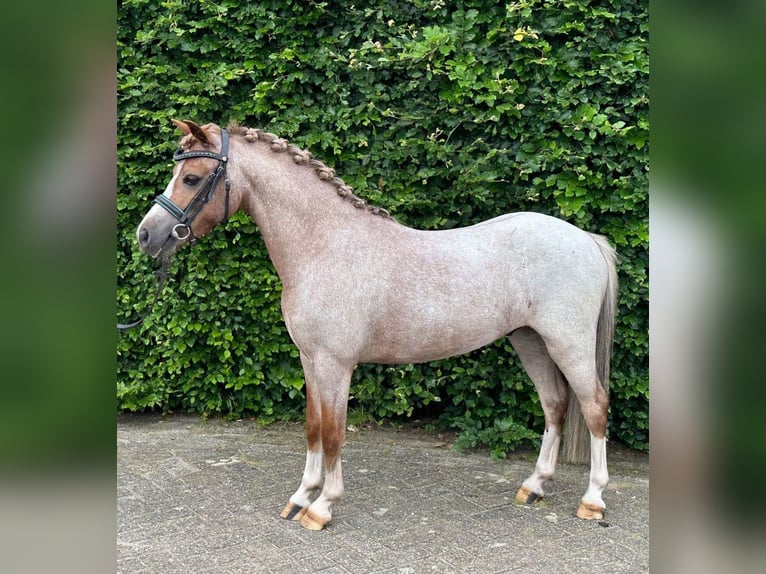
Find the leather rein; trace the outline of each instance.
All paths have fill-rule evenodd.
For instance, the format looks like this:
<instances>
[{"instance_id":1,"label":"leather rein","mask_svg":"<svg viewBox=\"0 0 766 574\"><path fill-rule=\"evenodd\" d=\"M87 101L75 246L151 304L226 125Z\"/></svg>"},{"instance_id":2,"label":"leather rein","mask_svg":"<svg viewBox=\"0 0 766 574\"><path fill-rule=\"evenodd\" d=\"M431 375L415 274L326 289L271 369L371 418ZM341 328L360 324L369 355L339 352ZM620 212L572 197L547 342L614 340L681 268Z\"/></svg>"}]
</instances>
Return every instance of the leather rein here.
<instances>
[{"instance_id":1,"label":"leather rein","mask_svg":"<svg viewBox=\"0 0 766 574\"><path fill-rule=\"evenodd\" d=\"M226 174L226 168L228 160L229 136L227 129L221 129L221 154L210 151L200 150L185 151L179 148L173 155L173 160L177 162L187 159L204 157L215 159L219 162L217 167L208 177L204 184L184 210L162 193L152 201L161 206L179 222L172 228L171 235L178 240L188 239L190 244L195 243L197 239L193 234L191 226L196 217L213 196L221 177L223 177L226 197L223 221L228 220L229 212L230 182ZM129 323L117 323L118 331L129 329L141 324L146 317L151 313L158 299L169 276L168 272L169 258L163 256L161 268L154 273L157 278L157 285L153 299L146 313L138 319Z\"/></svg>"}]
</instances>

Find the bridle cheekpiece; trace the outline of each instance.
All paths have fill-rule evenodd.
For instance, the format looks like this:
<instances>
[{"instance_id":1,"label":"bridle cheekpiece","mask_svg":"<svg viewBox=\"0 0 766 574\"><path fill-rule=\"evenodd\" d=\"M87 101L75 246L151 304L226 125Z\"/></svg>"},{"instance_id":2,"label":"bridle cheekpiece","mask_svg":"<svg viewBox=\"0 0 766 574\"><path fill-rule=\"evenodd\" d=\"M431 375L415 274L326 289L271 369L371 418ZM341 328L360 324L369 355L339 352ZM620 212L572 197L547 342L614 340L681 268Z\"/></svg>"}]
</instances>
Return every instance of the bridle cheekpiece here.
<instances>
[{"instance_id":1,"label":"bridle cheekpiece","mask_svg":"<svg viewBox=\"0 0 766 574\"><path fill-rule=\"evenodd\" d=\"M181 149L176 150L173 155L173 160L177 162L187 159L204 157L214 159L219 162L215 170L210 174L205 182L185 209L181 208L168 197L163 194L155 198L154 202L169 212L179 223L173 227L172 236L179 240L184 240L188 238L190 243L194 243L196 239L193 234L191 228L193 221L212 197L222 176L224 178L226 198L224 216L222 221L227 221L229 214L230 181L226 176L226 168L228 160L229 135L227 129L221 129L221 154L210 151L200 150L185 151Z\"/></svg>"}]
</instances>

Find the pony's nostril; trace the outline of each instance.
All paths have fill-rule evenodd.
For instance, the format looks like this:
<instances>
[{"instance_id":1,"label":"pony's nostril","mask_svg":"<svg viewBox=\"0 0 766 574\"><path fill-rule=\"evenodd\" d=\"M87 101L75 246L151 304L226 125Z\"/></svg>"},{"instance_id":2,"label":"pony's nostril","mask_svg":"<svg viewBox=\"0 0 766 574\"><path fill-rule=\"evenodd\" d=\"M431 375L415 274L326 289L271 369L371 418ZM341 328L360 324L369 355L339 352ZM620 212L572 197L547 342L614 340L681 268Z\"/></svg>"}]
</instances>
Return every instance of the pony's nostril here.
<instances>
[{"instance_id":1,"label":"pony's nostril","mask_svg":"<svg viewBox=\"0 0 766 574\"><path fill-rule=\"evenodd\" d=\"M149 240L149 233L147 229L145 228L141 228L138 235L140 245L144 246L148 244Z\"/></svg>"}]
</instances>

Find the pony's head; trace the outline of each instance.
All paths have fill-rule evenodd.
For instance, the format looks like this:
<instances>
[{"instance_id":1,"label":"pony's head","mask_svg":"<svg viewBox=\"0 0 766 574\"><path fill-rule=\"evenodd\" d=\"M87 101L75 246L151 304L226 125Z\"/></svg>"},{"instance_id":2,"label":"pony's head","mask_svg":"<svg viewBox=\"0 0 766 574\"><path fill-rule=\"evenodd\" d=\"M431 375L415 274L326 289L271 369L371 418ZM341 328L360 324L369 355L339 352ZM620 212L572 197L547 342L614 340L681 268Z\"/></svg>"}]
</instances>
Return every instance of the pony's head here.
<instances>
[{"instance_id":1,"label":"pony's head","mask_svg":"<svg viewBox=\"0 0 766 574\"><path fill-rule=\"evenodd\" d=\"M155 258L159 256L168 257L185 243L191 243L208 232L218 223L226 220L230 214L230 186L226 171L229 143L228 132L213 124L200 126L193 122L173 120L173 122L184 134L180 142L180 149L174 153L173 158L177 163L173 171L173 176L162 195L158 196L138 227L137 238L141 250Z\"/></svg>"}]
</instances>

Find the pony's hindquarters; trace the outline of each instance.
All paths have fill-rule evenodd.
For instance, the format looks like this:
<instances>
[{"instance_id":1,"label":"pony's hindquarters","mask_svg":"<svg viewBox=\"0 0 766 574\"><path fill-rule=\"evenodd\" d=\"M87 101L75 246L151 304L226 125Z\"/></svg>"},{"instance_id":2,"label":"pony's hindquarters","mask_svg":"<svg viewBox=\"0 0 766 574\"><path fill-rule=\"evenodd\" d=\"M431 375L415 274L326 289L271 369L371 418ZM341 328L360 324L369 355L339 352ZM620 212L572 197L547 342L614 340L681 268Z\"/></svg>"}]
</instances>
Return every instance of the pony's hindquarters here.
<instances>
[{"instance_id":1,"label":"pony's hindquarters","mask_svg":"<svg viewBox=\"0 0 766 574\"><path fill-rule=\"evenodd\" d=\"M598 318L595 347L595 366L597 378L604 392L608 398L611 356L617 305L617 291L618 283L615 263L616 253L605 238L594 234L589 234L600 250L606 266L606 286ZM564 428L562 456L565 461L576 463L587 463L591 457L591 432L582 413L581 406L575 393L570 393L569 402Z\"/></svg>"},{"instance_id":2,"label":"pony's hindquarters","mask_svg":"<svg viewBox=\"0 0 766 574\"><path fill-rule=\"evenodd\" d=\"M543 485L552 478L556 463L563 416L567 413L563 428L564 447L563 455L568 462L591 462L589 485L580 503L576 516L586 519L602 519L605 508L602 494L609 480L606 459L606 440L610 359L614 331L617 291L615 253L604 238L580 232L572 234L561 228L561 247L553 247L548 252L555 265L540 265L532 281L541 295L539 309L530 319L530 326L512 333L510 339L538 392L545 413L546 427L534 473L524 481L516 500L529 503L543 496Z\"/></svg>"}]
</instances>

